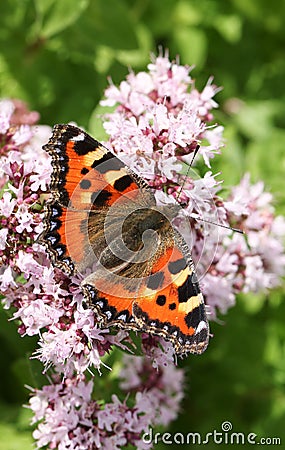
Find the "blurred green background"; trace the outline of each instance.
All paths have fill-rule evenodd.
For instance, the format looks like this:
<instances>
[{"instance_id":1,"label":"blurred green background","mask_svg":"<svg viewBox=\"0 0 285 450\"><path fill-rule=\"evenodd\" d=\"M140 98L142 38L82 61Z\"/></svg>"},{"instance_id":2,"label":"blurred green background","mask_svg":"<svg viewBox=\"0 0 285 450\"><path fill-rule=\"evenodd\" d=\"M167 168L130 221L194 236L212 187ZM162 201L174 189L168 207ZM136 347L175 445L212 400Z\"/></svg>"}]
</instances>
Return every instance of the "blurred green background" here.
<instances>
[{"instance_id":1,"label":"blurred green background","mask_svg":"<svg viewBox=\"0 0 285 450\"><path fill-rule=\"evenodd\" d=\"M259 0L1 0L0 25L0 97L15 97L25 100L31 108L40 112L42 124L74 121L84 126L99 139L105 138L98 116L98 103L101 98L109 76L118 84L126 75L130 66L136 71L146 69L151 51L157 54L159 46L169 49L171 59L179 55L181 64L196 65L192 75L196 80L196 86L201 90L210 75L214 75L215 83L224 88L216 97L221 107L216 113L216 120L224 125L227 146L222 155L216 158L214 170L223 172L226 187L237 183L244 172L251 171L253 182L263 178L267 188L275 195L277 212L284 215L285 205L285 128L285 2ZM187 394L180 417L169 431L208 433L214 430L221 431L222 421L231 421L235 432L255 433L260 437L280 437L285 445L284 423L285 419L285 311L284 294L281 288L267 295L240 297L236 305L223 319L224 325L212 324L214 338L206 353L198 357L192 356L180 364L188 370ZM28 359L36 344L35 340L28 337L21 339L16 332L16 324L7 321L7 314L3 312L0 317L1 374L0 393L0 450L33 449L28 411L19 406L28 401L24 384L36 385L36 372L40 373L40 364L31 371ZM206 448L228 448L229 446L210 443ZM163 449L170 446L159 444L155 448ZM251 448L255 446L247 444L242 448ZM181 444L176 448L187 448Z\"/></svg>"}]
</instances>

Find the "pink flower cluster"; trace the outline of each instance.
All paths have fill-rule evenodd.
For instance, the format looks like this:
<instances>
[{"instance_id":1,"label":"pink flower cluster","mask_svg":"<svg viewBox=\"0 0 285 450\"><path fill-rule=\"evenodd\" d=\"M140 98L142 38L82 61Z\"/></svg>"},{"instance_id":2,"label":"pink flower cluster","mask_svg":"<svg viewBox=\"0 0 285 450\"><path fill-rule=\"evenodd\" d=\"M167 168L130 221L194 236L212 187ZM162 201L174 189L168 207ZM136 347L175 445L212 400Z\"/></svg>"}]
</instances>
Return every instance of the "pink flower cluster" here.
<instances>
[{"instance_id":1,"label":"pink flower cluster","mask_svg":"<svg viewBox=\"0 0 285 450\"><path fill-rule=\"evenodd\" d=\"M48 137L50 133L50 127L40 126L35 127L34 122L38 117L36 112L29 113L24 104L3 99L0 103L0 134L1 138L0 157L0 173L2 197L0 201L0 215L1 225L0 236L1 288L2 292L7 290L13 292L13 288L17 287L16 276L24 272L32 257L34 240L42 230L41 217L35 206L39 201L41 192L45 191L49 182L51 169L47 155L41 149L41 145Z\"/></svg>"},{"instance_id":2,"label":"pink flower cluster","mask_svg":"<svg viewBox=\"0 0 285 450\"><path fill-rule=\"evenodd\" d=\"M131 73L127 76L127 80L122 82L119 87L111 85L105 92L106 99L100 102L104 106L116 106L115 112L106 116L104 127L110 136L109 143L114 151L135 171L147 178L152 186L174 196L174 190L179 191L183 181L182 167L192 159L192 154L199 142L200 146L199 153L203 156L205 164L210 168L210 160L221 149L223 126L206 126L214 118L210 110L218 106L213 97L219 89L213 85L211 78L201 93L194 88L194 84L189 74L190 68L172 62L166 57L159 56L148 66L149 72ZM179 201L183 202L183 198L179 197Z\"/></svg>"},{"instance_id":3,"label":"pink flower cluster","mask_svg":"<svg viewBox=\"0 0 285 450\"><path fill-rule=\"evenodd\" d=\"M96 384L82 376L78 378L66 379L62 382L55 377L53 384L45 386L40 390L32 390L32 396L29 403L29 407L34 413L33 423L39 424L33 435L39 448L49 445L49 448L56 448L60 450L71 449L93 450L99 448L118 450L130 444L139 450L151 448L151 444L143 441L142 434L148 432L150 424L154 426L162 425L167 426L177 415L182 395L181 385L183 387L184 371L173 366L163 366L158 370L154 370L148 359L142 357L124 356L122 363L123 368L119 374L119 381L124 400L120 400L116 394L111 395L111 400L102 405L102 401L93 399L92 392L96 390Z\"/></svg>"},{"instance_id":4,"label":"pink flower cluster","mask_svg":"<svg viewBox=\"0 0 285 450\"><path fill-rule=\"evenodd\" d=\"M200 261L200 272L204 271L205 275L203 279L203 289L207 302L211 309L212 315L216 316L216 307L224 314L230 306L234 305L236 296L240 292L251 293L265 292L279 285L285 272L284 238L285 234L285 221L283 216L276 216L272 201L272 195L264 190L264 182L250 183L250 174L246 174L237 186L232 188L228 198L223 205L225 210L228 223L244 231L244 235L236 233L230 233L226 230L220 231L220 235L215 244L215 254L205 245L203 257Z\"/></svg>"},{"instance_id":5,"label":"pink flower cluster","mask_svg":"<svg viewBox=\"0 0 285 450\"><path fill-rule=\"evenodd\" d=\"M148 180L150 185L156 189L155 195L159 203L180 202L184 207L176 223L191 248L210 317L215 318L218 309L224 314L229 307L233 306L238 292L258 292L277 286L285 272L284 238L285 234L285 220L281 217L276 217L272 202L272 196L264 191L264 186L262 182L251 186L248 174L243 178L238 186L234 187L227 199L221 199L221 181L209 169L203 175L189 167L198 143L200 147L196 159L202 156L206 167L210 169L211 159L221 152L223 145L223 128L214 123L212 110L218 106L213 97L219 89L209 81L202 92L198 92L190 75L190 68L175 63L171 63L167 55L159 55L148 67L148 72L130 73L119 87L112 85L105 91L106 99L100 103L104 106L114 107L114 112L106 115L104 125L106 131L110 136L108 144L134 171ZM232 226L243 231L243 235L216 226L215 222L228 228Z\"/></svg>"}]
</instances>

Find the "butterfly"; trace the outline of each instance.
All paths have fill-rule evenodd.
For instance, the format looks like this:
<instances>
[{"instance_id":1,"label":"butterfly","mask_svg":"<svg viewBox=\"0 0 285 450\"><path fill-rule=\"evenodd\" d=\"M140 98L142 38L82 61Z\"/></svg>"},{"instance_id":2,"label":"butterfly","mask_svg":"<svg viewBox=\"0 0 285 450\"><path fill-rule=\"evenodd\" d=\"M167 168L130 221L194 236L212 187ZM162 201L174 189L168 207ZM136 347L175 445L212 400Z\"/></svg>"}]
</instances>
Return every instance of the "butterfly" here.
<instances>
[{"instance_id":1,"label":"butterfly","mask_svg":"<svg viewBox=\"0 0 285 450\"><path fill-rule=\"evenodd\" d=\"M189 248L182 236L171 223L177 215L180 207L176 205L158 206L153 192L146 181L133 172L114 154L85 132L74 125L54 125L52 136L43 149L49 153L52 161L51 196L44 209L44 230L39 241L44 244L53 264L69 275L80 274L83 278L81 285L86 302L96 313L100 323L104 326L114 326L127 330L140 331L162 337L173 344L176 354L180 356L189 353L203 353L207 347L209 339L209 328L203 299Z\"/></svg>"}]
</instances>

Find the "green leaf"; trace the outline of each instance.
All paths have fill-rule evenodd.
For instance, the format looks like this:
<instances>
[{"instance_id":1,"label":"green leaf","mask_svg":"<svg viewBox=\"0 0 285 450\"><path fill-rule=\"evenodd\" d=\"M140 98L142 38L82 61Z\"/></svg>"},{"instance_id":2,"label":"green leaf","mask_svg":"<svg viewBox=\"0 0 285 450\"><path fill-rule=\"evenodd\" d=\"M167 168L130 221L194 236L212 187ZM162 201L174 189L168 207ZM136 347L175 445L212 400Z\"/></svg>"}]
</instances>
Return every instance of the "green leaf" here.
<instances>
[{"instance_id":1,"label":"green leaf","mask_svg":"<svg viewBox=\"0 0 285 450\"><path fill-rule=\"evenodd\" d=\"M2 403L0 403L0 433L1 437L0 442L0 450L30 450L33 448L32 429L30 428L31 412L27 410L23 410L22 406L18 405L13 405Z\"/></svg>"},{"instance_id":2,"label":"green leaf","mask_svg":"<svg viewBox=\"0 0 285 450\"><path fill-rule=\"evenodd\" d=\"M35 0L36 16L36 20L35 25L41 38L49 38L69 27L75 23L89 4L89 0Z\"/></svg>"},{"instance_id":3,"label":"green leaf","mask_svg":"<svg viewBox=\"0 0 285 450\"><path fill-rule=\"evenodd\" d=\"M203 22L203 13L199 6L193 2L190 2L186 0L181 0L176 3L175 7L174 18L175 22L180 26L197 26Z\"/></svg>"},{"instance_id":4,"label":"green leaf","mask_svg":"<svg viewBox=\"0 0 285 450\"><path fill-rule=\"evenodd\" d=\"M128 50L137 48L137 39L129 12L125 6L123 1L111 0L93 0L85 12L73 26L66 29L54 43L51 43L54 49L63 47L62 48L69 53L70 57L77 63L82 61L94 64L94 60L98 68L98 48L100 52L102 47L110 48L110 52L121 50ZM102 59L102 65L105 66L105 61Z\"/></svg>"},{"instance_id":5,"label":"green leaf","mask_svg":"<svg viewBox=\"0 0 285 450\"><path fill-rule=\"evenodd\" d=\"M215 27L218 32L224 37L224 39L231 43L235 43L241 40L242 34L242 24L241 17L235 13L231 15L218 15L214 22Z\"/></svg>"},{"instance_id":6,"label":"green leaf","mask_svg":"<svg viewBox=\"0 0 285 450\"><path fill-rule=\"evenodd\" d=\"M185 63L189 64L193 64L198 67L202 67L206 59L207 51L207 41L203 32L198 29L184 26L180 26L175 32L174 37L174 41L177 47L178 51L181 56L181 60Z\"/></svg>"},{"instance_id":7,"label":"green leaf","mask_svg":"<svg viewBox=\"0 0 285 450\"><path fill-rule=\"evenodd\" d=\"M267 186L270 186L272 191L276 193L276 200L285 206L285 199L284 195L285 189L285 180L284 176L285 166L285 156L284 152L285 134L284 130L272 128L270 132L262 142L254 140L248 145L246 155L246 161L249 171L251 172L253 181L264 180Z\"/></svg>"},{"instance_id":8,"label":"green leaf","mask_svg":"<svg viewBox=\"0 0 285 450\"><path fill-rule=\"evenodd\" d=\"M241 107L239 112L235 118L237 124L246 137L254 139L260 141L262 141L271 135L272 129L272 124L274 115L277 114L278 109L278 105L276 101L270 100L264 101L248 101Z\"/></svg>"},{"instance_id":9,"label":"green leaf","mask_svg":"<svg viewBox=\"0 0 285 450\"><path fill-rule=\"evenodd\" d=\"M134 68L137 67L146 66L149 62L149 57L151 53L153 46L152 34L148 28L143 24L138 24L135 29L138 44L136 49L132 50L120 50L114 53L119 62L123 65Z\"/></svg>"}]
</instances>

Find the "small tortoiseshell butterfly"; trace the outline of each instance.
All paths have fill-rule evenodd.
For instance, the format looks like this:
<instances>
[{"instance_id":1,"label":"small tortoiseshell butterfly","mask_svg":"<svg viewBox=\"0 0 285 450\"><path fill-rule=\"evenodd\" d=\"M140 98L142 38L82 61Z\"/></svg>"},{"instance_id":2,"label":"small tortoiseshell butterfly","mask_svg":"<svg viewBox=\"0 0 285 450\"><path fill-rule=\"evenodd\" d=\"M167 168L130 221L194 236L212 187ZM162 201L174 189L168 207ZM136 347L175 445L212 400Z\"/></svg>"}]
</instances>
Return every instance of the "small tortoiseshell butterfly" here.
<instances>
[{"instance_id":1,"label":"small tortoiseshell butterfly","mask_svg":"<svg viewBox=\"0 0 285 450\"><path fill-rule=\"evenodd\" d=\"M195 272L189 249L181 234L171 225L171 221L178 215L179 205L157 206L153 192L145 181L135 174L116 156L79 128L69 125L56 125L48 143L43 148L52 156L51 199L45 204L44 231L40 239L45 245L54 265L70 275L77 273L83 274L82 288L87 302L96 312L103 326L116 326L124 329L142 331L162 337L173 343L176 354L201 353L207 348L209 337L209 328L203 299Z\"/></svg>"}]
</instances>

